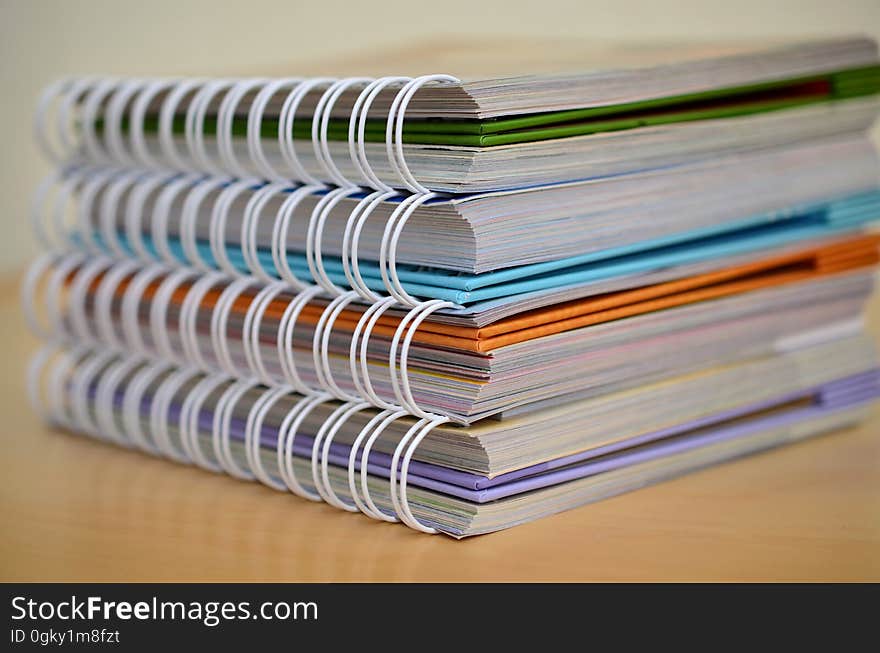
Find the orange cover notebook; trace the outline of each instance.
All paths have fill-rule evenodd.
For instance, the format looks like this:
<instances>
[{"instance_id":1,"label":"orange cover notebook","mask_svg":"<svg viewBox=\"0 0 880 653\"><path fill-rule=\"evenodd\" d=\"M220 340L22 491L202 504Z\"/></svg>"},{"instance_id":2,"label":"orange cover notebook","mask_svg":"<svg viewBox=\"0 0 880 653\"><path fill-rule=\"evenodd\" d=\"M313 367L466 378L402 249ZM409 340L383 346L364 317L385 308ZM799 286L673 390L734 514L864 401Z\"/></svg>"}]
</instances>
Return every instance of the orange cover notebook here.
<instances>
[{"instance_id":1,"label":"orange cover notebook","mask_svg":"<svg viewBox=\"0 0 880 653\"><path fill-rule=\"evenodd\" d=\"M652 312L875 265L880 259L880 235L868 234L847 238L825 245L811 247L676 280L571 301L522 313L479 328L446 324L428 320L421 324L414 338L414 342L486 354L501 347L596 324ZM352 332L364 311L351 307L341 313L332 328L337 331ZM303 324L316 325L327 301L315 300L304 307L298 318ZM400 319L397 315L384 315L375 325L374 334L392 338ZM287 305L283 299L277 299L266 308L265 318L280 319ZM235 301L233 310L242 315L247 311L255 293L247 291ZM201 305L203 309L213 309L222 291L215 289L207 293ZM181 305L191 285L185 281L173 294L172 301ZM143 295L151 299L162 280L150 284ZM128 285L124 280L116 290L120 296ZM93 292L101 281L100 277L92 285Z\"/></svg>"}]
</instances>

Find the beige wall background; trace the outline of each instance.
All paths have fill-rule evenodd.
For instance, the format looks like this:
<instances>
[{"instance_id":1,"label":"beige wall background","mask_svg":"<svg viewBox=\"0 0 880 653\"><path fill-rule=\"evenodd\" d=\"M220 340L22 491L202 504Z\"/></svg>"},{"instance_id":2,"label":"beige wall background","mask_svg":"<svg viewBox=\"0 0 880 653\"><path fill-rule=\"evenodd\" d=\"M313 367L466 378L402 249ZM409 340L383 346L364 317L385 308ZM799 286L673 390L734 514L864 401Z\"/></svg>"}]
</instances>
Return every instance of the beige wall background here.
<instances>
[{"instance_id":1,"label":"beige wall background","mask_svg":"<svg viewBox=\"0 0 880 653\"><path fill-rule=\"evenodd\" d=\"M522 39L655 40L741 39L839 34L861 32L880 39L880 0L820 1L767 0L681 1L621 0L610 2L563 0L518 1L514 0L378 0L369 3L350 0L241 0L237 1L135 0L98 1L0 0L0 124L2 128L0 191L0 274L16 273L37 251L26 222L30 193L49 168L32 143L31 114L41 87L65 74L206 75L315 72L323 61L350 62L376 57L377 52L446 39L459 43L503 39L514 52Z\"/></svg>"}]
</instances>

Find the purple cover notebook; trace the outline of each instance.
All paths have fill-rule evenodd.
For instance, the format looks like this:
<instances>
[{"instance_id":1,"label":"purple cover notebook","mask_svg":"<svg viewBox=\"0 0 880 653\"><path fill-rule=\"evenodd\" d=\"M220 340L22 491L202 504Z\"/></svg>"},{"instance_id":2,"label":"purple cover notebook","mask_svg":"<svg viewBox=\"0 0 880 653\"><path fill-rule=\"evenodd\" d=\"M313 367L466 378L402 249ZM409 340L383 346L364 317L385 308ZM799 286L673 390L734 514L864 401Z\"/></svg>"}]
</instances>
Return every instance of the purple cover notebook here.
<instances>
[{"instance_id":1,"label":"purple cover notebook","mask_svg":"<svg viewBox=\"0 0 880 653\"><path fill-rule=\"evenodd\" d=\"M408 478L410 484L477 503L484 503L565 482L731 439L751 435L762 430L796 423L859 405L880 397L880 368L791 395L781 396L769 401L745 406L535 465L491 478L427 463L412 461ZM812 399L814 403L778 413L756 418L744 423L722 424L734 419L802 399ZM391 456L375 451L370 457L368 468L370 474L386 478L390 477ZM347 468L350 449L346 444L332 443L328 459L331 464ZM313 437L300 435L294 442L294 454L310 460ZM262 445L274 452L277 442L277 430L271 427L264 427L261 437ZM231 437L243 442L245 422L234 418L231 424ZM204 410L199 417L200 425L208 431L211 427L212 414ZM179 415L179 405L173 404L169 410L169 417L175 421ZM148 414L151 399L146 397L141 408ZM690 431L699 431L694 436L687 436ZM355 467L360 470L360 457Z\"/></svg>"}]
</instances>

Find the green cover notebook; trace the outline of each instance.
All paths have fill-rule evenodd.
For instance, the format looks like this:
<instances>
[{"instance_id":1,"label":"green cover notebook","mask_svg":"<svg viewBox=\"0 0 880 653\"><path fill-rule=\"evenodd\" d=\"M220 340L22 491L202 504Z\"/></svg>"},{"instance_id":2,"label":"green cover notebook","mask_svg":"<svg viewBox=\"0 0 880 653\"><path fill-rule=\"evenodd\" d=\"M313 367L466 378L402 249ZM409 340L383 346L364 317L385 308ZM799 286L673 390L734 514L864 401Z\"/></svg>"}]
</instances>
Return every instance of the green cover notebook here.
<instances>
[{"instance_id":1,"label":"green cover notebook","mask_svg":"<svg viewBox=\"0 0 880 653\"><path fill-rule=\"evenodd\" d=\"M841 38L757 49L702 48L673 61L657 54L629 67L587 72L461 80L454 76L399 77L196 79L83 78L65 81L43 98L36 132L54 159L257 178L279 182L459 193L527 188L680 165L722 155L865 131L878 111L874 102L880 90L880 57L876 43L866 38ZM50 124L43 109L52 104L52 93L57 94L59 119ZM579 69L591 69L587 56Z\"/></svg>"},{"instance_id":2,"label":"green cover notebook","mask_svg":"<svg viewBox=\"0 0 880 653\"><path fill-rule=\"evenodd\" d=\"M489 147L691 121L734 117L880 93L880 66L868 66L825 75L679 95L616 105L479 120L433 119L408 119L403 126L404 143ZM382 143L385 139L385 121L377 119L367 121L366 140ZM327 137L332 140L346 140L348 136L348 121L341 119L330 119ZM310 139L313 121L307 117L295 122L293 133L296 139ZM273 138L278 134L278 118L265 118L260 126L263 138ZM231 130L234 136L245 137L247 132L247 117L235 117ZM216 135L217 116L207 116L204 122L204 134ZM158 131L159 119L156 114L145 119L144 131L151 133ZM185 116L179 114L173 122L174 134L185 134ZM98 120L98 130L103 129L103 120ZM123 120L123 129L128 130L127 121Z\"/></svg>"}]
</instances>

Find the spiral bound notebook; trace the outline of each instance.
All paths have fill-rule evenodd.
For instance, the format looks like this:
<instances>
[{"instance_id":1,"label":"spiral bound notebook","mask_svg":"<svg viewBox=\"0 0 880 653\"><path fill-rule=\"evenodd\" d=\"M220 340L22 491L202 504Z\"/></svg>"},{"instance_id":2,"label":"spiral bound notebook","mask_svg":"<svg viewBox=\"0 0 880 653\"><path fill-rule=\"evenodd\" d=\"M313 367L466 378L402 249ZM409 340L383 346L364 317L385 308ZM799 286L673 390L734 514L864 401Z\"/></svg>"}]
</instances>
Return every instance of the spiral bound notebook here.
<instances>
[{"instance_id":1,"label":"spiral bound notebook","mask_svg":"<svg viewBox=\"0 0 880 653\"><path fill-rule=\"evenodd\" d=\"M435 432L436 443L424 439L424 462L401 459L396 445L424 423L408 421L387 430L397 413L360 414L360 421L349 420L359 404L326 406L331 397L293 400L286 389L256 391L253 385L147 363L89 351L64 352L53 373L50 415L56 424L214 470L223 470L241 478L257 478L276 490L288 490L350 510L359 510L388 521L403 510L381 479L396 481L391 469L401 469L400 492L419 524L459 537L497 530L722 460L824 432L856 421L867 403L880 396L880 368L875 367L816 386L806 387L807 376L841 374L838 351L800 351L800 362L783 355L750 364L752 369L723 369L678 382L680 391L663 397L664 384L642 388L634 396L617 393L571 405L565 416L566 429L581 425L585 414L592 429L612 426L619 439L610 442L580 437L578 454L563 455L543 448L543 461L529 464L522 451L532 451L559 428L559 415L526 416L507 428L531 430L527 441L520 434L519 461L514 469L489 477L460 469L476 460L472 434L454 434L459 443L443 442L443 432ZM776 373L791 365L801 377L768 390L777 393L768 399L744 405L742 396L713 396L734 374ZM670 397L680 398L687 389L704 401L717 402L711 415L687 420L688 409L707 410L705 405L676 406L673 426L659 429L639 420L621 423L619 411L633 404L662 413ZM851 343L859 355L849 366L865 369L874 357L864 341ZM503 427L486 426L477 437L488 440L510 437ZM379 425L361 450L363 427ZM829 361L838 369L831 371L815 367ZM555 430L540 423L555 417ZM725 400L737 405L718 411ZM224 408L232 395L234 408ZM326 404L320 415L314 407Z\"/></svg>"},{"instance_id":2,"label":"spiral bound notebook","mask_svg":"<svg viewBox=\"0 0 880 653\"><path fill-rule=\"evenodd\" d=\"M194 272L120 266L111 259L94 261L66 290L58 283L72 266L82 266L82 258L75 255L54 260L43 276L47 279L46 312L51 321L44 329L50 338L69 334L88 341L95 333L103 343L161 353L165 358L225 370L235 377L260 378L268 385L290 384L318 392L328 381L345 393L359 392L367 384L387 402L393 402L395 381L384 371L398 355L409 358L405 372L415 403L429 410L442 411L456 421L466 422L543 398L571 392L572 382L583 388L592 374L598 387L607 384L612 373L620 377L627 367L613 367L637 355L639 375L628 381L637 382L646 375L661 373L667 363L650 338L661 328L706 348L692 365L739 355L750 339L750 329L760 324L768 336L771 329L783 329L794 314L804 314L796 324L800 329L811 319L829 319L819 309L834 309L833 318L858 307L871 288L864 271L877 263L880 238L859 235L818 248L807 249L688 278L577 301L503 320L477 330L425 320L404 352L392 353L393 339L405 316L384 314L361 340L353 335L367 312L355 309L328 314L326 300L300 305L297 315L286 309L296 305L279 287L275 297L248 289L254 281L232 285L215 278L213 287L203 284L201 301L195 292L198 278ZM565 370L577 356L588 357L605 340L611 343L602 363L569 378ZM804 305L806 297L828 299L825 306ZM534 374L518 384L515 379L531 368ZM680 369L686 363L684 354L672 369ZM618 354L622 337L630 345ZM450 397L439 389L457 388Z\"/></svg>"},{"instance_id":3,"label":"spiral bound notebook","mask_svg":"<svg viewBox=\"0 0 880 653\"><path fill-rule=\"evenodd\" d=\"M642 69L563 76L540 76L462 82L452 75L380 78L245 80L129 80L77 79L57 87L68 92L57 123L57 145L48 137L40 139L57 160L68 160L81 140L71 132L70 121L82 126L81 145L90 159L261 178L272 180L404 188L412 192L498 190L615 174L634 168L660 167L770 143L780 145L808 135L832 134L868 125L876 112L876 102L859 99L876 93L880 82L876 43L863 39L818 42Z\"/></svg>"},{"instance_id":4,"label":"spiral bound notebook","mask_svg":"<svg viewBox=\"0 0 880 653\"><path fill-rule=\"evenodd\" d=\"M725 460L853 424L880 393L880 365L860 322L880 255L880 240L870 229L880 215L880 161L866 133L880 108L880 59L873 41L843 38L749 50L717 48L599 72L460 80L452 75L368 78L138 79L87 77L62 80L49 86L36 107L37 140L57 168L36 191L30 221L46 252L30 269L21 288L26 318L47 345L34 359L28 382L33 403L51 424L389 521L459 537L494 531Z\"/></svg>"},{"instance_id":5,"label":"spiral bound notebook","mask_svg":"<svg viewBox=\"0 0 880 653\"><path fill-rule=\"evenodd\" d=\"M805 141L789 147L765 149L688 165L513 192L496 192L435 199L416 205L397 243L396 256L400 264L478 275L495 270L585 256L696 232L719 232L743 226L743 218L779 219L794 206L807 206L876 189L880 163L866 133L855 132L838 138ZM309 222L326 189L294 193L290 185L230 184L225 178L176 176L172 173L77 167L45 187L46 222L35 225L47 243L62 247L75 235L88 243L98 239L119 256L155 257L173 263L216 266L224 262L205 249L231 246L234 265L246 266L250 259L234 258L235 250L255 249L261 266L270 274L279 250L305 255L308 233L298 226ZM348 218L367 193L355 190L330 202L322 227L322 247L327 256L340 257ZM401 202L392 198L372 206L358 233L357 252L369 262L379 259L384 225ZM285 235L271 216L290 214ZM103 190L94 186L104 172L115 173ZM211 229L214 216L224 206L222 229ZM75 216L61 211L65 200L77 207ZM301 276L306 261L299 259L290 262ZM61 191L51 192L56 185L70 193L69 201ZM538 236L542 247L533 247Z\"/></svg>"}]
</instances>

